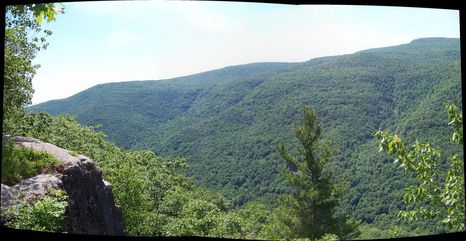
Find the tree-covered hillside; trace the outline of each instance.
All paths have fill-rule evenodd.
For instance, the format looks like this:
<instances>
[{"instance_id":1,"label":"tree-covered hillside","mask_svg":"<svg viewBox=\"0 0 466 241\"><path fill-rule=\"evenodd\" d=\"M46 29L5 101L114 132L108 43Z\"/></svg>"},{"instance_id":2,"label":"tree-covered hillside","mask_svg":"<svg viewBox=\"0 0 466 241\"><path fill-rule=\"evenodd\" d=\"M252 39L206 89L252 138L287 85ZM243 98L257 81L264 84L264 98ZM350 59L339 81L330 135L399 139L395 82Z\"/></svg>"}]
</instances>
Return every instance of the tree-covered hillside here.
<instances>
[{"instance_id":1,"label":"tree-covered hillside","mask_svg":"<svg viewBox=\"0 0 466 241\"><path fill-rule=\"evenodd\" d=\"M51 101L28 108L32 112L46 111L52 114L65 113L75 116L81 124L90 125L102 124L102 131L120 147L137 150L150 149L162 156L184 156L191 167L188 172L199 185L217 190L239 206L249 201L256 200L272 205L277 195L290 192L279 172L285 165L274 146L279 140L287 146L297 146L292 133L293 119L297 117L305 103L314 106L324 130L324 137L332 140L339 149L336 158L329 164L336 177L346 177L350 190L343 198L340 211L348 214L369 224L374 223L385 229L398 222L394 215L401 209L406 208L402 201L402 190L411 183L394 165L388 155L379 153L373 134L377 129L387 129L397 132L411 142L415 138L432 141L448 152L462 152L461 148L443 144L449 142L446 114L442 107L448 101L461 102L460 39L428 38L415 40L408 44L397 46L367 50L348 55L319 58L300 63L259 63L229 67L184 77L166 80L117 83L99 85L65 99Z\"/></svg>"}]
</instances>

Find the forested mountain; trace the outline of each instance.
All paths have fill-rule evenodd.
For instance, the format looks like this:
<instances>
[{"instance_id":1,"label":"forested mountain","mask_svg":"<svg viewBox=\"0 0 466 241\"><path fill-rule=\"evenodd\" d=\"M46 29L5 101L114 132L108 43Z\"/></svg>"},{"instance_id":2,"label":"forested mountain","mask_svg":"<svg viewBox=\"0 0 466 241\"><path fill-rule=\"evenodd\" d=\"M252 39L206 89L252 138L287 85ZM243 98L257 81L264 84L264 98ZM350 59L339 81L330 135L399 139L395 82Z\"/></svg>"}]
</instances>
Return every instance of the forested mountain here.
<instances>
[{"instance_id":1,"label":"forested mountain","mask_svg":"<svg viewBox=\"0 0 466 241\"><path fill-rule=\"evenodd\" d=\"M386 154L379 154L373 134L377 129L390 129L411 140L418 138L431 141L449 152L462 152L460 146L456 149L442 143L449 143L446 113L443 108L446 102L453 101L461 105L460 39L436 38L416 39L408 44L362 51L347 55L318 58L299 63L258 63L235 66L167 80L122 82L98 85L65 99L51 101L27 108L34 112L46 111L52 114L66 113L75 116L81 124L90 125L102 124L101 129L111 141L126 149L150 149L162 156L183 156L191 166L187 172L199 185L217 190L239 206L251 200L256 200L272 205L276 195L289 192L279 172L285 164L278 154L275 145L279 140L287 146L296 146L292 131L293 121L298 115L304 104L309 104L315 108L326 137L332 140L339 149L337 157L330 165L337 178L346 178L350 189L342 202L341 211L367 223L374 223L383 229L397 223L395 215L403 207L402 190L410 183Z\"/></svg>"}]
</instances>

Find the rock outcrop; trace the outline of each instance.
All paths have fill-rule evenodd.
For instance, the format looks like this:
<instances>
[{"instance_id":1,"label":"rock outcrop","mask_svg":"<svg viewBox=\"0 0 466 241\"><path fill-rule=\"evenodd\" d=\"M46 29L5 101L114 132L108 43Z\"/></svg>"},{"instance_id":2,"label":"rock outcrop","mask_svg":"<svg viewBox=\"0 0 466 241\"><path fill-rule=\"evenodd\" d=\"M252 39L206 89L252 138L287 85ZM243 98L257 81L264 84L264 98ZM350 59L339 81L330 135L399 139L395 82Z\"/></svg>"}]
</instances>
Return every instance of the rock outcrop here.
<instances>
[{"instance_id":1,"label":"rock outcrop","mask_svg":"<svg viewBox=\"0 0 466 241\"><path fill-rule=\"evenodd\" d=\"M12 205L28 199L40 196L44 196L48 194L48 188L58 189L62 189L63 184L58 175L54 174L41 174L36 176L23 180L19 183L11 187L1 184L1 201L2 207ZM19 198L20 195L27 198Z\"/></svg>"},{"instance_id":2,"label":"rock outcrop","mask_svg":"<svg viewBox=\"0 0 466 241\"><path fill-rule=\"evenodd\" d=\"M92 160L85 156L81 155L75 156L71 155L69 151L56 146L49 143L45 143L36 139L27 137L13 137L9 139L17 145L22 145L32 149L45 151L61 162L61 168L53 173L42 174L28 179L23 180L19 183L11 187L1 184L1 206L4 207L15 203L19 196L37 196L46 195L48 188L61 189L65 191L68 197L68 207L65 220L66 224L66 231L70 233L83 234L114 235L124 235L123 228L122 211L120 207L115 204L111 184L102 179L102 171L96 166Z\"/></svg>"}]
</instances>

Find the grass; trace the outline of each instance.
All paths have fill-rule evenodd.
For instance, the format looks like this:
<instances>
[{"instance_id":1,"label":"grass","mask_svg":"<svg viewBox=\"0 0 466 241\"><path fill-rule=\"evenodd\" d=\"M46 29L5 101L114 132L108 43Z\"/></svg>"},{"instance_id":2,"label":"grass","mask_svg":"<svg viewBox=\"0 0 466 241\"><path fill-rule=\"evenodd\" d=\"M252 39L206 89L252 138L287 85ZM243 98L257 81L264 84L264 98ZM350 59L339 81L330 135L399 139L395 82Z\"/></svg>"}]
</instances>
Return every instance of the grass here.
<instances>
[{"instance_id":1,"label":"grass","mask_svg":"<svg viewBox=\"0 0 466 241\"><path fill-rule=\"evenodd\" d=\"M60 161L56 159L49 154L43 151L39 151L29 148L21 146L19 147L15 147L11 144L7 143L2 146L2 160L1 183L8 185L13 185L17 183L23 179L29 178L46 171L59 166Z\"/></svg>"}]
</instances>

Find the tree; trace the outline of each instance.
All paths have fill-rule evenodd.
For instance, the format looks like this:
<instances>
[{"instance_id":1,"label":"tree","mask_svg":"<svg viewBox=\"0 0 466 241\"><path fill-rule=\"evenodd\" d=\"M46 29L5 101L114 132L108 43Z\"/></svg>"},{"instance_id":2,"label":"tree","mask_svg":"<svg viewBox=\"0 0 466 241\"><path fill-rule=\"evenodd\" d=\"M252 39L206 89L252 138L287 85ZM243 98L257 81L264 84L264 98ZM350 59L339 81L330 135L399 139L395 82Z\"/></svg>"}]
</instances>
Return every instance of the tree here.
<instances>
[{"instance_id":1,"label":"tree","mask_svg":"<svg viewBox=\"0 0 466 241\"><path fill-rule=\"evenodd\" d=\"M59 11L52 2L48 4L37 4L9 6L6 7L5 21L5 41L4 72L3 107L3 130L7 132L11 131L16 121L24 115L23 107L31 103L32 95L34 91L31 82L39 65L32 65L32 61L35 57L38 51L47 47L47 43L45 37L51 34L51 31L41 29L42 20L45 19L49 22L55 20L55 15L59 12L64 12L62 7Z\"/></svg>"},{"instance_id":2,"label":"tree","mask_svg":"<svg viewBox=\"0 0 466 241\"><path fill-rule=\"evenodd\" d=\"M300 143L298 150L299 155L295 157L290 154L280 142L277 146L279 153L287 162L290 168L282 172L288 182L294 189L294 193L288 197L289 201L296 204L292 206L293 211L300 221L294 230L298 237L306 237L312 239L321 238L324 234L331 233L335 234L341 237L346 237L355 230L357 224L348 222L345 217L335 215L335 208L339 205L339 200L343 193L342 183L335 183L331 172L324 173L325 164L334 156L334 150L330 146L328 142L322 143L321 138L322 128L318 125L315 111L310 106L304 105L304 120L300 123L296 121L294 129L295 134Z\"/></svg>"},{"instance_id":3,"label":"tree","mask_svg":"<svg viewBox=\"0 0 466 241\"><path fill-rule=\"evenodd\" d=\"M399 216L406 219L415 221L420 218L427 219L431 219L435 217L440 217L450 231L463 231L465 227L464 184L464 175L463 171L464 161L460 158L458 154L453 155L447 159L442 158L441 151L428 143L421 143L417 140L409 149L398 135L379 130L374 135L378 139L380 150L396 156L395 163L399 163L400 167L403 167L406 173L413 173L416 177L417 183L405 189L403 197L405 203L415 207L408 211L400 211ZM456 125L451 135L451 142L457 144L463 144L463 137L462 114L456 105L451 103L446 105L448 116L449 125ZM442 167L442 163L445 159L447 163L447 171Z\"/></svg>"}]
</instances>

